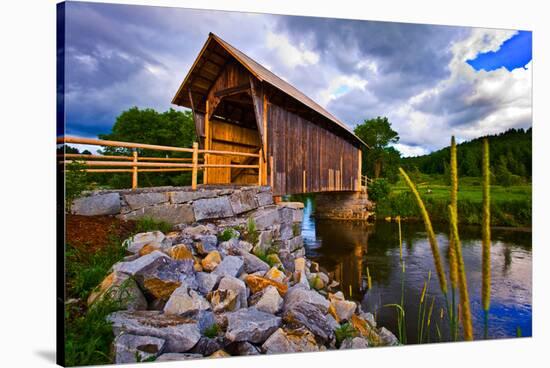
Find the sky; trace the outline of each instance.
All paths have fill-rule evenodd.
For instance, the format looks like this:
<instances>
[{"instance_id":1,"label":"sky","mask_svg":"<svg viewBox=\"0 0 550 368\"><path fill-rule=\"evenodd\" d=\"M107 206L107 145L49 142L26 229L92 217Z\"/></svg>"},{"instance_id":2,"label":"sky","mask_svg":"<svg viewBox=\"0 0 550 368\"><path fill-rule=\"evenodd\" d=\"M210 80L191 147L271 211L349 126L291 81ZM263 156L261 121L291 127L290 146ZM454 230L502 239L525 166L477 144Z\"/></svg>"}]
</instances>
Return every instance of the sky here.
<instances>
[{"instance_id":1,"label":"sky","mask_svg":"<svg viewBox=\"0 0 550 368\"><path fill-rule=\"evenodd\" d=\"M312 98L353 129L360 122L378 116L387 116L401 139L395 146L404 156L417 156L448 146L452 134L457 137L458 142L515 128L529 128L532 124L531 32L523 31L352 20L197 10L179 8L68 2L65 14L65 82L66 134L88 137L110 132L117 115L133 106L164 111L170 108L184 109L171 104L172 99L211 31L239 49Z\"/></svg>"}]
</instances>

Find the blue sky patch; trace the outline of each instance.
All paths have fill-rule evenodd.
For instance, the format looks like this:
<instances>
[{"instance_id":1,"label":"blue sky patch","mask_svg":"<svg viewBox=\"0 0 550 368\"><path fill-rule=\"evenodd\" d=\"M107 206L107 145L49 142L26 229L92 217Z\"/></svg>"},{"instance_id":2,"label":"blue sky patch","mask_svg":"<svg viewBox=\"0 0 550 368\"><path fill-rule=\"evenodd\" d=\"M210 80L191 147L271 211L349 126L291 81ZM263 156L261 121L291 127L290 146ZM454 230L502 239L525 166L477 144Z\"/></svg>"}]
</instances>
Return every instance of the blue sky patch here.
<instances>
[{"instance_id":1,"label":"blue sky patch","mask_svg":"<svg viewBox=\"0 0 550 368\"><path fill-rule=\"evenodd\" d=\"M478 54L475 59L472 59L465 61L477 71L481 70L490 71L505 67L509 72L517 68L523 68L532 60L532 32L528 31L520 31L504 42L496 52L492 51Z\"/></svg>"}]
</instances>

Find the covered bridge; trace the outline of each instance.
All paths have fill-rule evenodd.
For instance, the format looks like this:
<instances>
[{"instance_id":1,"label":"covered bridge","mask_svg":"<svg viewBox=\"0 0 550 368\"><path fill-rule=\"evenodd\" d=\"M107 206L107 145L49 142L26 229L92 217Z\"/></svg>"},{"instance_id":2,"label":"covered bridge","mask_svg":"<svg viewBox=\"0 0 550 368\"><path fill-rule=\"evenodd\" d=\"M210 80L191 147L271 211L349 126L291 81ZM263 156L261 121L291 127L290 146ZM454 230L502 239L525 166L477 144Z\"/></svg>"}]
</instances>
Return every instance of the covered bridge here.
<instances>
[{"instance_id":1,"label":"covered bridge","mask_svg":"<svg viewBox=\"0 0 550 368\"><path fill-rule=\"evenodd\" d=\"M207 40L173 99L172 103L192 109L200 146L204 149L259 153L261 159L241 156L205 156L205 164L259 164L261 184L272 186L274 195L340 191L361 192L361 148L367 146L349 128L317 103L246 55L211 32ZM237 168L206 168L204 174L204 184L242 184L259 182L257 169Z\"/></svg>"}]
</instances>

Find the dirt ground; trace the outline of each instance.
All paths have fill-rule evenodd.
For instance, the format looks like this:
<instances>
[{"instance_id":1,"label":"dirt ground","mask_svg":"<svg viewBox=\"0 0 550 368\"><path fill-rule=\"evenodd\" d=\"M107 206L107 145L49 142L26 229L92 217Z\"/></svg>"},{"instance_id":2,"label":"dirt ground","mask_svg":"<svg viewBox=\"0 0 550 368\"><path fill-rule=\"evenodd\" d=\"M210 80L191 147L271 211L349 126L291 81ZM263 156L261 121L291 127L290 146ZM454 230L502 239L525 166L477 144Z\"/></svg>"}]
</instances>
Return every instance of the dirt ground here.
<instances>
[{"instance_id":1,"label":"dirt ground","mask_svg":"<svg viewBox=\"0 0 550 368\"><path fill-rule=\"evenodd\" d=\"M70 244L75 247L85 251L94 251L108 244L111 237L115 236L119 239L125 239L131 234L135 227L135 223L130 221L122 221L116 218L108 216L90 216L66 215L66 243Z\"/></svg>"}]
</instances>

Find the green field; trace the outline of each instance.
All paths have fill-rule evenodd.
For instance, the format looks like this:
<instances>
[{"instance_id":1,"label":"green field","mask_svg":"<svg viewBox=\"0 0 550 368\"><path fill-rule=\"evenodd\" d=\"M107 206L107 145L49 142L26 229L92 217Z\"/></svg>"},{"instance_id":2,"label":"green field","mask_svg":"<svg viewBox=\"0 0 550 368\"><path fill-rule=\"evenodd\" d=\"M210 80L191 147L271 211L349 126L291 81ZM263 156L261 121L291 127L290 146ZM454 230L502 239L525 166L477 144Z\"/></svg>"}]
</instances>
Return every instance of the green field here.
<instances>
[{"instance_id":1,"label":"green field","mask_svg":"<svg viewBox=\"0 0 550 368\"><path fill-rule=\"evenodd\" d=\"M491 197L492 225L499 226L531 226L532 198L532 190L530 182L520 185L506 187L498 185L491 185ZM447 184L443 175L427 175L421 174L413 178L425 203L433 221L447 221L447 207L450 202L450 188ZM376 209L377 218L401 216L407 218L419 218L418 208L404 181L400 178L398 182L392 185L390 193L387 197L378 201ZM482 199L481 178L475 177L465 177L459 179L458 205L460 223L481 224L481 209Z\"/></svg>"}]
</instances>

